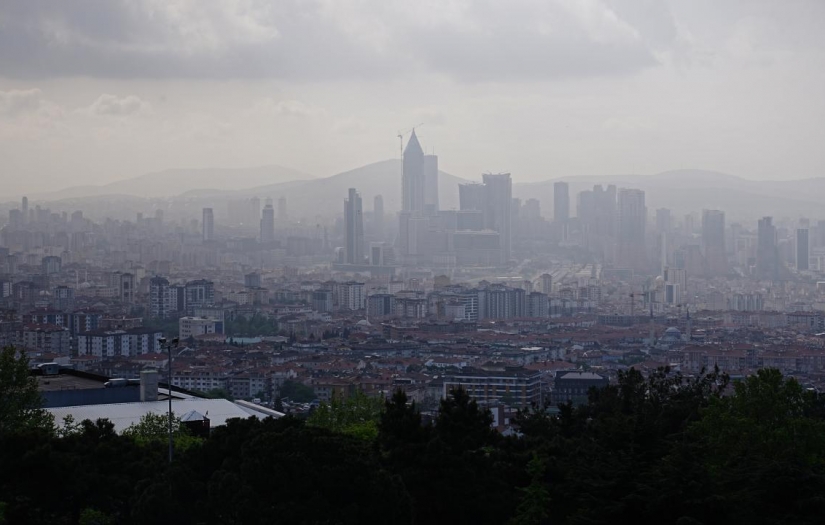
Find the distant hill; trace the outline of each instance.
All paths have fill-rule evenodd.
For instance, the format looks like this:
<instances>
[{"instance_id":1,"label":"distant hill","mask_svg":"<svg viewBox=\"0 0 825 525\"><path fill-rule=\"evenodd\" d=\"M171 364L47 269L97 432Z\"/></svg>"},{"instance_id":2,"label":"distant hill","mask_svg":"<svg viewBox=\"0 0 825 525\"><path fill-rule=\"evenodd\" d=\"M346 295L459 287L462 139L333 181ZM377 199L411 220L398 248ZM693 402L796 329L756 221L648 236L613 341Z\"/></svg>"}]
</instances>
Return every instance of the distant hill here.
<instances>
[{"instance_id":1,"label":"distant hill","mask_svg":"<svg viewBox=\"0 0 825 525\"><path fill-rule=\"evenodd\" d=\"M168 170L106 185L77 187L47 195L29 196L35 200L51 200L80 209L99 203L103 196L129 205L124 207L124 217L132 217L135 210L153 211L144 198L171 197L196 216L201 206L215 207L217 221L221 221L229 200L252 197L287 198L289 215L294 218L336 217L341 215L348 188L355 188L362 194L364 211L372 211L374 196L383 195L386 212L393 213L401 208L401 176L399 159L391 159L370 164L323 178L316 178L301 172L278 166L234 169ZM512 196L522 199L536 198L540 200L543 216L550 218L553 213L553 186L556 181L569 182L572 215L576 215L576 194L599 184L645 190L650 216L659 207L669 208L677 215L712 208L726 210L729 221L748 220L765 215L796 217L801 215L816 217L821 214L820 196L825 194L825 178L783 181L754 181L714 171L683 169L648 175L633 174L565 177L538 182L514 183ZM469 180L439 171L439 199L441 209L459 208L458 185Z\"/></svg>"},{"instance_id":2,"label":"distant hill","mask_svg":"<svg viewBox=\"0 0 825 525\"><path fill-rule=\"evenodd\" d=\"M385 210L396 211L401 208L401 180L400 163L398 159L391 159L370 164L325 178L306 181L267 185L233 193L232 198L256 195L262 197L287 197L289 210L317 210L321 215L328 214L330 209L333 214L342 214L344 200L349 188L355 188L361 193L364 211L372 211L374 197L379 194L383 196ZM439 171L439 200L441 209L458 208L458 184L470 181Z\"/></svg>"},{"instance_id":3,"label":"distant hill","mask_svg":"<svg viewBox=\"0 0 825 525\"><path fill-rule=\"evenodd\" d=\"M267 184L280 183L296 180L314 179L315 176L293 169L276 165L248 168L171 169L150 173L100 186L80 186L68 188L57 192L29 195L32 200L50 200L120 194L148 198L166 197L191 192L209 190L230 191L255 187Z\"/></svg>"}]
</instances>

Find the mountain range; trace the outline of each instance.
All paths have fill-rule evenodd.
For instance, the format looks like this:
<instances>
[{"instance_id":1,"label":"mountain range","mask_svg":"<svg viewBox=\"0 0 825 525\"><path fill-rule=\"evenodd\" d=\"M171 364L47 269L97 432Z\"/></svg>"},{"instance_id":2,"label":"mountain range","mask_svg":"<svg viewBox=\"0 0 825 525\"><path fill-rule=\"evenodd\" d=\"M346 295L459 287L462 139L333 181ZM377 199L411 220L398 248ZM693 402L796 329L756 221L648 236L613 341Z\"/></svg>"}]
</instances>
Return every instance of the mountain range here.
<instances>
[{"instance_id":1,"label":"mountain range","mask_svg":"<svg viewBox=\"0 0 825 525\"><path fill-rule=\"evenodd\" d=\"M98 201L101 196L114 196L131 201L172 197L176 201L185 201L188 208L211 206L224 211L226 201L255 196L287 199L291 216L309 218L318 216L331 217L340 215L348 188L357 188L362 196L365 212L372 209L374 196L383 195L385 211L392 212L400 208L401 184L400 161L393 159L373 163L328 177L320 178L282 166L230 169L176 169L152 173L102 186L85 186L69 188L52 194L31 195L31 201L63 201L82 208L84 203ZM664 172L653 175L612 175L561 177L539 182L513 183L513 197L525 200L531 198L539 199L544 217L552 217L554 182L562 181L568 182L571 201L571 214L575 215L576 194L597 184L614 184L620 187L643 189L646 193L646 202L651 215L656 208L670 208L676 215L707 209L724 209L730 220L755 218L766 214L779 217L818 216L822 207L821 198L825 193L825 178L779 181L755 181L713 171L685 169ZM458 208L458 185L471 181L440 170L439 175L439 198L441 209Z\"/></svg>"},{"instance_id":2,"label":"mountain range","mask_svg":"<svg viewBox=\"0 0 825 525\"><path fill-rule=\"evenodd\" d=\"M315 176L293 169L277 165L246 168L171 169L144 174L139 176L102 185L76 186L53 192L29 195L30 199L48 201L110 195L126 195L147 198L162 198L184 194L205 195L264 185L299 180L315 179Z\"/></svg>"}]
</instances>

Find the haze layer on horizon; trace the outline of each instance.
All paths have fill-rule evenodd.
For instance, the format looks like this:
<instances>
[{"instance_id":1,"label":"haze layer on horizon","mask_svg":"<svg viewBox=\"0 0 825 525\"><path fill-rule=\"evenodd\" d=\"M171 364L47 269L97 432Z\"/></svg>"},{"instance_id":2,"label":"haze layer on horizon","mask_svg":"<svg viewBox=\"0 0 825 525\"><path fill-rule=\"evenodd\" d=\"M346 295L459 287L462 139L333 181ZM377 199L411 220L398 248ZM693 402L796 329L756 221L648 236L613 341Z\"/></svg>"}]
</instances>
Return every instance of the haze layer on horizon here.
<instances>
[{"instance_id":1,"label":"haze layer on horizon","mask_svg":"<svg viewBox=\"0 0 825 525\"><path fill-rule=\"evenodd\" d=\"M398 132L423 122L417 132L425 149L439 155L441 169L469 179L484 171L510 171L517 182L593 174L650 173L681 168L703 168L755 179L796 179L824 175L825 35L818 27L825 14L825 3L817 0L642 0L397 1L251 0L190 2L181 0L108 1L12 0L0 4L0 165L5 195L109 182L174 167L232 167L280 164L322 177L399 154Z\"/></svg>"}]
</instances>

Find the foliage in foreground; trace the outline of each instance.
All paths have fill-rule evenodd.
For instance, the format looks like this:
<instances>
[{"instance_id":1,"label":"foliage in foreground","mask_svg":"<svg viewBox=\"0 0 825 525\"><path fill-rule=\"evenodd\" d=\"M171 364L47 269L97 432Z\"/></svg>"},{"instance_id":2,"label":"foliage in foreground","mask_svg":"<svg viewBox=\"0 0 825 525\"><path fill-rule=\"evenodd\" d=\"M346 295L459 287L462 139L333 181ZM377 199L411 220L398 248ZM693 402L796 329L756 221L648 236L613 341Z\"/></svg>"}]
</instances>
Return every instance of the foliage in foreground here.
<instances>
[{"instance_id":1,"label":"foliage in foreground","mask_svg":"<svg viewBox=\"0 0 825 525\"><path fill-rule=\"evenodd\" d=\"M359 390L349 397L342 399L338 396L333 396L329 403L323 403L311 413L307 420L308 425L327 429L339 433L355 436L365 440L372 441L378 437L378 424L384 403L380 398L369 397Z\"/></svg>"},{"instance_id":2,"label":"foliage in foreground","mask_svg":"<svg viewBox=\"0 0 825 525\"><path fill-rule=\"evenodd\" d=\"M33 429L42 429L47 430L53 428L53 419L50 414L41 408L42 400L38 389L36 380L29 375L29 361L25 353L17 351L14 347L6 346L0 352L0 436L7 434Z\"/></svg>"},{"instance_id":3,"label":"foliage in foreground","mask_svg":"<svg viewBox=\"0 0 825 525\"><path fill-rule=\"evenodd\" d=\"M764 370L730 387L726 377L715 372L687 379L664 368L646 378L633 369L620 374L617 383L590 393L589 402L581 407L562 405L558 417L537 406L518 415L521 437L505 438L490 429L490 415L459 389L442 402L433 425L423 423L415 403L399 392L380 409L361 397L332 404L305 423L290 417L274 420L235 420L179 452L170 466L166 456L166 419L150 420L119 436L107 421L73 423L60 435L39 426L17 425L0 436L0 522L13 523L331 523L582 524L633 523L820 523L825 507L825 401L774 370Z\"/></svg>"}]
</instances>

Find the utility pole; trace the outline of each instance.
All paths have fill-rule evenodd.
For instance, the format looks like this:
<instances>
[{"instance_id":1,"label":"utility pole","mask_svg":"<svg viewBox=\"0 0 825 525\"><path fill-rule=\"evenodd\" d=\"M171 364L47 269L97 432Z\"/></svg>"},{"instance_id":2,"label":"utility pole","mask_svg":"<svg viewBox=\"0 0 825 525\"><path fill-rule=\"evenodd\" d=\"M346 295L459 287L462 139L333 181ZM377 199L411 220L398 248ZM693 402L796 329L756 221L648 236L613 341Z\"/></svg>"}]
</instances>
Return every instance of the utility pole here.
<instances>
[{"instance_id":1,"label":"utility pole","mask_svg":"<svg viewBox=\"0 0 825 525\"><path fill-rule=\"evenodd\" d=\"M171 465L173 458L173 426L172 421L173 417L172 406L172 347L178 348L179 342L179 338L173 338L172 341L167 344L167 339L163 337L157 340L163 348L164 346L167 351L168 361L167 365L168 375L167 379L168 383L168 460Z\"/></svg>"}]
</instances>

